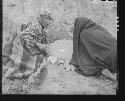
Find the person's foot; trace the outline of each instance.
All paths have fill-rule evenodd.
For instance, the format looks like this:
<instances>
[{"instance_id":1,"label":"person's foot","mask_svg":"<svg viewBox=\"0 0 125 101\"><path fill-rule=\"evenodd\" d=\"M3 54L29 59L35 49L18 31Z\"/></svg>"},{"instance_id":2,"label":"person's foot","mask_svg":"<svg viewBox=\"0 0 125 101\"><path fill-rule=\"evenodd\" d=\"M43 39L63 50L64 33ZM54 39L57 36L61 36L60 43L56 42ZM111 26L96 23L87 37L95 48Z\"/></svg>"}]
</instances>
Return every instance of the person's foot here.
<instances>
[{"instance_id":1,"label":"person's foot","mask_svg":"<svg viewBox=\"0 0 125 101\"><path fill-rule=\"evenodd\" d=\"M92 73L89 74L88 71L83 71L78 67L80 66L75 65L74 68L75 66L75 70L73 70L79 74L83 75L84 76L94 76L98 78L100 76L101 72L101 70L96 71L98 72Z\"/></svg>"},{"instance_id":2,"label":"person's foot","mask_svg":"<svg viewBox=\"0 0 125 101\"><path fill-rule=\"evenodd\" d=\"M109 71L108 69L104 69L102 72L103 75L108 78L114 81L118 80L117 79L117 73L114 74Z\"/></svg>"},{"instance_id":3,"label":"person's foot","mask_svg":"<svg viewBox=\"0 0 125 101\"><path fill-rule=\"evenodd\" d=\"M38 90L40 87L41 86L43 85L47 77L48 71L48 69L46 68L42 68L38 74L36 75L38 76L30 75L32 76L28 79L28 83L32 85L33 88Z\"/></svg>"}]
</instances>

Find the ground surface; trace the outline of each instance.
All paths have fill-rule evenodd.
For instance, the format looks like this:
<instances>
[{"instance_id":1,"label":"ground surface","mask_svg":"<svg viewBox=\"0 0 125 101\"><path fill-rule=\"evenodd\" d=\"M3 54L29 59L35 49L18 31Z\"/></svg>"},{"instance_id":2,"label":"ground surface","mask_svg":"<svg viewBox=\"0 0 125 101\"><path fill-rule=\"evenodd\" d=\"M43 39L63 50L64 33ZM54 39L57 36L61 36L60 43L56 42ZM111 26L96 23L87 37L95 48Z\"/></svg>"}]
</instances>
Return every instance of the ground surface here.
<instances>
[{"instance_id":1,"label":"ground surface","mask_svg":"<svg viewBox=\"0 0 125 101\"><path fill-rule=\"evenodd\" d=\"M94 4L90 2L87 2L90 0L39 0L33 1L35 0L4 0L3 3L3 46L6 42L5 39L9 34L10 31L15 31L19 28L21 24L26 22L33 21L39 13L44 12L42 11L47 11L51 13L53 18L54 18L54 24L52 28L48 30L48 32L54 41L60 39L66 38L67 39L72 39L72 28L74 21L74 19L78 16L84 16L90 18L94 21L102 25L103 26L117 39L117 7L114 6L114 4L103 4L105 3L98 4ZM47 67L49 71L47 78L43 86L41 86L40 90L36 90L30 87L25 80L16 80L14 81L6 80L2 82L2 93L5 94L58 94L102 94L108 94L115 95L116 93L117 83L110 80L102 76L99 80L93 77L85 77L76 73L77 72L71 71L68 72L64 70L66 69L61 69L64 67L59 67L55 65L50 64L49 63Z\"/></svg>"},{"instance_id":2,"label":"ground surface","mask_svg":"<svg viewBox=\"0 0 125 101\"><path fill-rule=\"evenodd\" d=\"M99 95L116 95L117 83L110 80L102 76L100 79L98 79L94 77L85 77L76 73L77 72L71 71L65 71L67 70L63 69L63 66L57 66L49 63L47 67L49 71L46 79L44 83L45 84L41 86L39 90L37 90L34 88L30 87L30 85L27 85L27 82L22 80L17 80L13 81L7 80L2 82L3 84L3 89L2 87L3 94L62 94L67 95L65 94L72 95L77 94L86 95L90 94L94 95L98 94Z\"/></svg>"}]
</instances>

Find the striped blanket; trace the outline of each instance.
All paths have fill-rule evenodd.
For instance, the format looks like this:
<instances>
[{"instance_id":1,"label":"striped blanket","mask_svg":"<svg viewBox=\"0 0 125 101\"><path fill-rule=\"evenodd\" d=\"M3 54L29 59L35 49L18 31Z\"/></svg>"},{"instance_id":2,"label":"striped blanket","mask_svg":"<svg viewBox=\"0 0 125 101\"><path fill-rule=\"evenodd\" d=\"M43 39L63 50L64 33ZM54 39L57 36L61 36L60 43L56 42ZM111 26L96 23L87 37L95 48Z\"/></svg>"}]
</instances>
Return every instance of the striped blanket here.
<instances>
[{"instance_id":1,"label":"striped blanket","mask_svg":"<svg viewBox=\"0 0 125 101\"><path fill-rule=\"evenodd\" d=\"M25 42L22 38L21 36L24 34L18 33L13 33L12 36L10 36L6 44L5 44L3 49L2 50L2 61L3 67L9 68L7 72L6 78L7 77L15 77L15 75L22 74L29 75L36 72L38 68L42 68L40 67L43 62L45 57L44 56L41 52L41 50L36 46L33 47L28 49L25 44ZM47 69L44 68L43 70L45 71L40 70L43 72L45 72L41 75L43 76L44 73L44 78L45 77L47 73Z\"/></svg>"}]
</instances>

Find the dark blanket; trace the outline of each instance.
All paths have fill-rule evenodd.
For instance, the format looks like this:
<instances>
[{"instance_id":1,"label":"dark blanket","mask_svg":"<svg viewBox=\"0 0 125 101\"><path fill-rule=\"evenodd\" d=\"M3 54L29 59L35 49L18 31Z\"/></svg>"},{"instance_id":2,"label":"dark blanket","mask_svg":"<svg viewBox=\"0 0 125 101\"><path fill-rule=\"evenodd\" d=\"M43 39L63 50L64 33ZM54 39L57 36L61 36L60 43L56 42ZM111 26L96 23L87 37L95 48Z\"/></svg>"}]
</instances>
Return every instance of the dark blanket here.
<instances>
[{"instance_id":1,"label":"dark blanket","mask_svg":"<svg viewBox=\"0 0 125 101\"><path fill-rule=\"evenodd\" d=\"M110 71L114 73L116 72L117 58L117 41L106 29L99 25L95 23L91 20L83 17L80 17L75 19L73 35L73 53L72 57L71 64L78 66L82 72L82 74L87 76L96 75L97 73L101 73L101 70L105 68L109 69Z\"/></svg>"}]
</instances>

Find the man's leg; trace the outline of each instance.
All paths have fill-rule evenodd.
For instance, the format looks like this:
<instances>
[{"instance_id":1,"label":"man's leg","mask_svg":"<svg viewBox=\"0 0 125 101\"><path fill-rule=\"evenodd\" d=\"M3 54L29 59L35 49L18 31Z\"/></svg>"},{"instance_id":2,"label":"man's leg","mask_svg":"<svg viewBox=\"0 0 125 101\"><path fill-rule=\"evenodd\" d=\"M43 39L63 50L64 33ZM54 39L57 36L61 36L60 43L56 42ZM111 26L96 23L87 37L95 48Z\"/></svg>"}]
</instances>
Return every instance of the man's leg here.
<instances>
[{"instance_id":1,"label":"man's leg","mask_svg":"<svg viewBox=\"0 0 125 101\"><path fill-rule=\"evenodd\" d=\"M73 51L72 58L70 62L70 64L71 64L78 67L77 58L76 60L76 55L78 47L78 45L79 37L80 33L85 25L89 20L89 19L81 17L79 17L75 19L74 27L73 32ZM83 23L82 24L82 22L83 22Z\"/></svg>"},{"instance_id":2,"label":"man's leg","mask_svg":"<svg viewBox=\"0 0 125 101\"><path fill-rule=\"evenodd\" d=\"M73 34L73 49L72 60L71 58L70 64L71 64L75 66L79 64L77 64L76 56L76 52L77 40L78 40L77 33L78 35L77 31L79 27L78 23L79 24L75 19Z\"/></svg>"}]
</instances>

